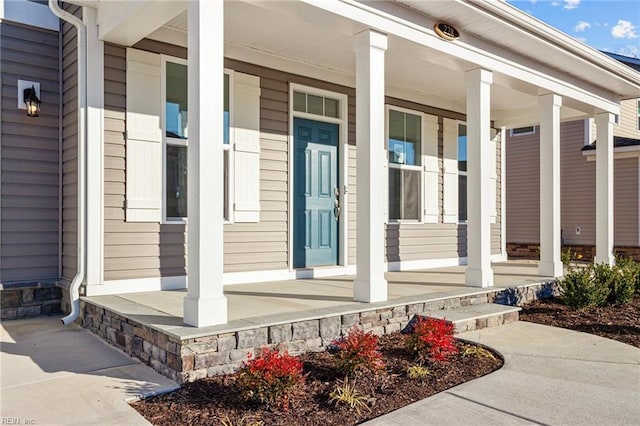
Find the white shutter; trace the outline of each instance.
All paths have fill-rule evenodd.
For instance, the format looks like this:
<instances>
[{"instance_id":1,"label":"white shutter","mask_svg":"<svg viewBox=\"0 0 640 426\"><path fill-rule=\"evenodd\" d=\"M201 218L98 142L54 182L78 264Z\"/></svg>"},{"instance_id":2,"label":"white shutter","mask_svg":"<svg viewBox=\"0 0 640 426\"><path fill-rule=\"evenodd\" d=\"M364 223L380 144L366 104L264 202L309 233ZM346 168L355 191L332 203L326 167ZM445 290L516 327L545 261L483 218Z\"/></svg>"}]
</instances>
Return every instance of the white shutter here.
<instances>
[{"instance_id":1,"label":"white shutter","mask_svg":"<svg viewBox=\"0 0 640 426\"><path fill-rule=\"evenodd\" d=\"M234 72L234 108L233 127L234 149L234 222L259 222L260 209L260 77Z\"/></svg>"},{"instance_id":2,"label":"white shutter","mask_svg":"<svg viewBox=\"0 0 640 426\"><path fill-rule=\"evenodd\" d=\"M425 115L423 121L423 128L424 166L424 223L438 223L439 219L438 192L438 176L439 172L438 167L438 116Z\"/></svg>"},{"instance_id":3,"label":"white shutter","mask_svg":"<svg viewBox=\"0 0 640 426\"><path fill-rule=\"evenodd\" d=\"M493 224L497 223L497 142L500 138L500 133L492 128L491 130L490 149L491 167L489 171L490 173L490 186L489 193L491 206L490 215L490 222Z\"/></svg>"},{"instance_id":4,"label":"white shutter","mask_svg":"<svg viewBox=\"0 0 640 426\"><path fill-rule=\"evenodd\" d=\"M444 223L457 223L459 219L458 212L458 122L452 119L444 118L443 125L443 151L444 156L443 163L443 176L444 192L443 197Z\"/></svg>"},{"instance_id":5,"label":"white shutter","mask_svg":"<svg viewBox=\"0 0 640 426\"><path fill-rule=\"evenodd\" d=\"M132 222L160 222L162 218L162 145L161 112L161 62L160 55L129 48L127 53L126 88L126 220Z\"/></svg>"}]
</instances>

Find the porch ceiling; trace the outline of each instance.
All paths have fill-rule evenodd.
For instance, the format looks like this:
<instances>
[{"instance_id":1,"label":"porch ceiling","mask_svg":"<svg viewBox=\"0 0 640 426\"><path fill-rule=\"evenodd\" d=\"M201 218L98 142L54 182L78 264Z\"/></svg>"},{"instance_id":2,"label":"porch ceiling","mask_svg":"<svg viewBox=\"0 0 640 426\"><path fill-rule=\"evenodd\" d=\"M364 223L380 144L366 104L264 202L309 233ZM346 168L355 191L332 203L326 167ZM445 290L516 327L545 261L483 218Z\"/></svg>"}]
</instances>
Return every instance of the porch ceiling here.
<instances>
[{"instance_id":1,"label":"porch ceiling","mask_svg":"<svg viewBox=\"0 0 640 426\"><path fill-rule=\"evenodd\" d=\"M236 59L259 63L267 57L273 58L284 66L292 63L312 72L309 76L355 87L355 57L352 46L354 34L366 29L365 25L318 9L303 3L289 2L235 2L225 3L225 33L226 55ZM388 49L386 53L386 73L387 95L402 98L465 114L466 102L466 91L463 72L478 66L461 59L414 43L406 39L390 35ZM492 92L492 119L501 122L509 120L515 124L532 124L538 116L537 88L523 83L506 75L496 74ZM153 39L187 46L187 14L184 12L147 37ZM563 109L563 120L587 115L583 112L568 107ZM269 66L273 62L265 60L262 64Z\"/></svg>"},{"instance_id":2,"label":"porch ceiling","mask_svg":"<svg viewBox=\"0 0 640 426\"><path fill-rule=\"evenodd\" d=\"M508 61L513 60L520 69L536 69L555 80L561 84L567 83L586 93L594 93L592 106L583 99L565 97L561 114L562 121L591 116L601 108L612 108L613 99L640 96L640 78L626 73L623 66L575 40L513 8L476 1L419 1L409 0L366 2L351 1L324 3L320 0L284 1L241 0L225 2L225 56L333 82L351 87L355 86L355 56L352 49L353 35L368 28L377 28L370 18L374 16L429 30L436 21L450 22L461 30L462 36L451 50L443 49L442 40L425 38L419 44L389 32L389 48L386 54L386 73L387 95L464 113L466 101L464 71L479 67L478 63L466 61L454 54L444 53L457 51L463 46L474 52L471 57L482 58L486 53ZM70 2L98 7L101 36L108 41L129 45L144 37L179 45L187 46L187 23L186 2L149 0L117 3L106 1L72 0ZM491 118L499 125L523 125L538 123L538 96L550 92L521 76L517 78L508 74L507 68L501 73L494 70L491 105ZM369 18L348 18L337 11L340 7L356 7L370 14ZM137 14L147 23L142 27L131 14ZM512 11L515 16L500 16Z\"/></svg>"}]
</instances>

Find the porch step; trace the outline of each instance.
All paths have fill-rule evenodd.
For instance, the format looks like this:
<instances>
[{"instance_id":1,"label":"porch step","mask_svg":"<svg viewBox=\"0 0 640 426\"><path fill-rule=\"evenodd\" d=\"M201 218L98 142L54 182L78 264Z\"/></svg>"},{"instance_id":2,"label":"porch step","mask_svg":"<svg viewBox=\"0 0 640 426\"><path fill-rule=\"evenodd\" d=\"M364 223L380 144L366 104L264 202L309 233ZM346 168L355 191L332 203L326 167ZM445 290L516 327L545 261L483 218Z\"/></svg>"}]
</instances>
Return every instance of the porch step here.
<instances>
[{"instance_id":1,"label":"porch step","mask_svg":"<svg viewBox=\"0 0 640 426\"><path fill-rule=\"evenodd\" d=\"M447 310L443 310L426 312L422 315L451 321L455 326L455 332L457 333L512 323L518 321L519 315L520 307L495 304L488 303L468 306Z\"/></svg>"}]
</instances>

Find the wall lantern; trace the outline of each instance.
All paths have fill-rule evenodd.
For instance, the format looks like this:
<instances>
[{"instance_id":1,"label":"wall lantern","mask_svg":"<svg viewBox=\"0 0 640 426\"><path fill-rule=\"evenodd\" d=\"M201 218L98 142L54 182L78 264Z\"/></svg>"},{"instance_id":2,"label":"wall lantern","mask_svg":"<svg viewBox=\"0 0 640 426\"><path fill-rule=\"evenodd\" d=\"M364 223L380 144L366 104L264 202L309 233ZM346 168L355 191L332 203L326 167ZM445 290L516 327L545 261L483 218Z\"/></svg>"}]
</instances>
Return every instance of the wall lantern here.
<instances>
[{"instance_id":1,"label":"wall lantern","mask_svg":"<svg viewBox=\"0 0 640 426\"><path fill-rule=\"evenodd\" d=\"M24 89L23 94L23 100L26 107L28 117L38 117L40 112L40 107L41 101L37 96L35 86L31 86L33 87Z\"/></svg>"},{"instance_id":2,"label":"wall lantern","mask_svg":"<svg viewBox=\"0 0 640 426\"><path fill-rule=\"evenodd\" d=\"M40 112L41 96L40 87L40 83L38 82L23 80L17 80L17 105L18 109L26 110L28 117L38 117Z\"/></svg>"}]
</instances>

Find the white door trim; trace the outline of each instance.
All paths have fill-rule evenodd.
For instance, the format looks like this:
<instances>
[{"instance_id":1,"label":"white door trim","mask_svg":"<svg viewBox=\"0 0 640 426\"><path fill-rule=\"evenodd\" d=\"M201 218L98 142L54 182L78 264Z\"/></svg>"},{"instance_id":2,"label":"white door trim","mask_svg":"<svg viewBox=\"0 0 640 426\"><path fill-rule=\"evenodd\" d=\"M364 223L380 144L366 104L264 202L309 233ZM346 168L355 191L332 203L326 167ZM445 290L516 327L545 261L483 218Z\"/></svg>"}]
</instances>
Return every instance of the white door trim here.
<instances>
[{"instance_id":1,"label":"white door trim","mask_svg":"<svg viewBox=\"0 0 640 426\"><path fill-rule=\"evenodd\" d=\"M294 198L293 189L294 135L293 122L296 117L335 124L339 124L339 134L338 153L339 157L338 172L338 183L340 190L340 199L341 211L339 224L338 253L338 265L348 266L348 195L346 190L348 182L348 94L340 93L289 82L289 130L288 153L288 222L288 260L289 270L293 272L293 242L294 224L293 203ZM312 114L293 111L293 91L338 99L340 104L340 118L338 119Z\"/></svg>"}]
</instances>

